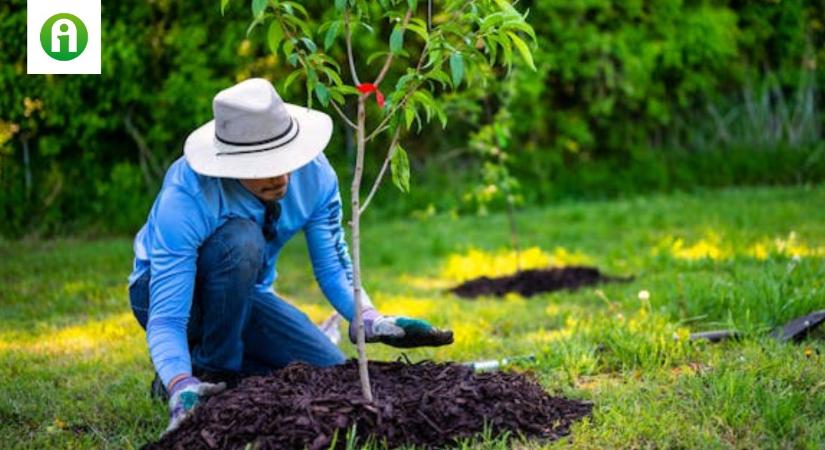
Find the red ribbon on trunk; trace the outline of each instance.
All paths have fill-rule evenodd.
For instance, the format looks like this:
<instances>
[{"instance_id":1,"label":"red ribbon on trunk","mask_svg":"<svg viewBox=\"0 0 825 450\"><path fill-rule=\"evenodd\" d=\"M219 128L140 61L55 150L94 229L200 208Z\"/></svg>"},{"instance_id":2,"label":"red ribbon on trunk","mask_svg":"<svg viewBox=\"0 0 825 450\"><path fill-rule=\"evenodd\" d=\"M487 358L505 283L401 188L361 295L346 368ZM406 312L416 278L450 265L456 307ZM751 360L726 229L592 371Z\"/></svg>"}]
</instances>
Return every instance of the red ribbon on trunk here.
<instances>
[{"instance_id":1,"label":"red ribbon on trunk","mask_svg":"<svg viewBox=\"0 0 825 450\"><path fill-rule=\"evenodd\" d=\"M376 97L376 101L379 107L383 109L385 102L385 97L374 83L362 83L357 86L357 90L362 93L365 94L375 93Z\"/></svg>"}]
</instances>

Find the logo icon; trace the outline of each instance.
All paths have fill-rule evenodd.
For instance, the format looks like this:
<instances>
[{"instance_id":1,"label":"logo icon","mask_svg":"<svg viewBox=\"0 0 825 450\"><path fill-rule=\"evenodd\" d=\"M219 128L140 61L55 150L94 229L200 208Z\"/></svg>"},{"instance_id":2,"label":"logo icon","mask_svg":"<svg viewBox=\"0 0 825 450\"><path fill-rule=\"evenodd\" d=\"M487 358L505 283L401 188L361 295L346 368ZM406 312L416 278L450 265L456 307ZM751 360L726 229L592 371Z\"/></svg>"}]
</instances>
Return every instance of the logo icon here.
<instances>
[{"instance_id":1,"label":"logo icon","mask_svg":"<svg viewBox=\"0 0 825 450\"><path fill-rule=\"evenodd\" d=\"M52 16L45 22L40 31L40 41L43 49L51 58L61 61L68 61L77 58L85 49L88 42L88 32L86 26L78 17L68 13L60 13Z\"/></svg>"},{"instance_id":2,"label":"logo icon","mask_svg":"<svg viewBox=\"0 0 825 450\"><path fill-rule=\"evenodd\" d=\"M26 22L27 74L100 74L102 61L101 0L26 0L27 9Z\"/></svg>"}]
</instances>

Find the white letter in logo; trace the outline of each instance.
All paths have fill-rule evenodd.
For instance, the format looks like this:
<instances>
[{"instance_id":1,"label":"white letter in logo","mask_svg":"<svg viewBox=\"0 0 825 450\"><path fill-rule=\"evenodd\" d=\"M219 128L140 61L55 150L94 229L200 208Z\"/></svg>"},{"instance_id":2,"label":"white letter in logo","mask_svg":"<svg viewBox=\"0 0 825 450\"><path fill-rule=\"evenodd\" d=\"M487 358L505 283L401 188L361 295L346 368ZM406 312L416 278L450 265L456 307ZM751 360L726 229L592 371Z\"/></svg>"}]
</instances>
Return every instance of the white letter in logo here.
<instances>
[{"instance_id":1,"label":"white letter in logo","mask_svg":"<svg viewBox=\"0 0 825 450\"><path fill-rule=\"evenodd\" d=\"M51 51L59 54L62 50L61 37L66 37L68 40L68 52L71 53L77 52L77 34L75 24L71 21L67 19L59 19L52 26Z\"/></svg>"}]
</instances>

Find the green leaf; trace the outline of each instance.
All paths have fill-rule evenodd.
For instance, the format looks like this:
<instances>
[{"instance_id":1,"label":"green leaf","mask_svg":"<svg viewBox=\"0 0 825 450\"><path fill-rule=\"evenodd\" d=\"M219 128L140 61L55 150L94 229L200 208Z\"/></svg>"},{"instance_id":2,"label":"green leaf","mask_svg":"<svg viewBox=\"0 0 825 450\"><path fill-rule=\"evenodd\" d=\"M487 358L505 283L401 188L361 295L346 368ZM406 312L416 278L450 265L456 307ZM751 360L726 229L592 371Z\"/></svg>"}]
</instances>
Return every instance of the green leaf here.
<instances>
[{"instance_id":1,"label":"green leaf","mask_svg":"<svg viewBox=\"0 0 825 450\"><path fill-rule=\"evenodd\" d=\"M315 43L310 39L306 37L301 37L300 39L311 53L313 53L317 51L317 47Z\"/></svg>"},{"instance_id":2,"label":"green leaf","mask_svg":"<svg viewBox=\"0 0 825 450\"><path fill-rule=\"evenodd\" d=\"M267 42L270 49L273 54L277 54L280 45L283 39L284 35L283 29L280 24L277 20L273 20L270 24L267 35Z\"/></svg>"},{"instance_id":3,"label":"green leaf","mask_svg":"<svg viewBox=\"0 0 825 450\"><path fill-rule=\"evenodd\" d=\"M497 39L497 40L500 45L502 50L501 57L502 62L508 66L508 70L512 63L512 44L511 40L506 37L502 36ZM492 38L496 36L492 35L489 37Z\"/></svg>"},{"instance_id":4,"label":"green leaf","mask_svg":"<svg viewBox=\"0 0 825 450\"><path fill-rule=\"evenodd\" d=\"M258 17L262 15L266 8L269 0L253 0L251 5L253 17Z\"/></svg>"},{"instance_id":5,"label":"green leaf","mask_svg":"<svg viewBox=\"0 0 825 450\"><path fill-rule=\"evenodd\" d=\"M400 143L395 145L391 159L391 164L392 180L398 189L405 193L408 193L410 189L410 172L408 156L405 150L401 147Z\"/></svg>"},{"instance_id":6,"label":"green leaf","mask_svg":"<svg viewBox=\"0 0 825 450\"><path fill-rule=\"evenodd\" d=\"M434 110L437 109L437 104L431 94L427 90L419 89L414 92L411 96L410 101L418 104L423 108L426 114L425 123L427 123L431 120ZM420 131L422 125L419 117L416 117Z\"/></svg>"},{"instance_id":7,"label":"green leaf","mask_svg":"<svg viewBox=\"0 0 825 450\"><path fill-rule=\"evenodd\" d=\"M325 35L324 42L324 47L325 51L331 47L335 40L338 35L341 23L340 21L335 21L330 24Z\"/></svg>"},{"instance_id":8,"label":"green leaf","mask_svg":"<svg viewBox=\"0 0 825 450\"><path fill-rule=\"evenodd\" d=\"M319 68L327 77L334 85L339 86L344 84L344 83L340 76L336 71L331 68L327 66L321 66Z\"/></svg>"},{"instance_id":9,"label":"green leaf","mask_svg":"<svg viewBox=\"0 0 825 450\"><path fill-rule=\"evenodd\" d=\"M525 22L521 18L516 21L511 21L505 24L504 29L512 29L524 32L530 36L533 41L534 42L538 41L534 30L532 26Z\"/></svg>"},{"instance_id":10,"label":"green leaf","mask_svg":"<svg viewBox=\"0 0 825 450\"><path fill-rule=\"evenodd\" d=\"M376 59L387 55L391 53L389 52L384 51L380 51L372 54L367 58L367 65L369 65Z\"/></svg>"},{"instance_id":11,"label":"green leaf","mask_svg":"<svg viewBox=\"0 0 825 450\"><path fill-rule=\"evenodd\" d=\"M286 56L288 56L292 54L294 49L295 44L295 40L293 39L288 39L284 41L283 47L283 51Z\"/></svg>"},{"instance_id":12,"label":"green leaf","mask_svg":"<svg viewBox=\"0 0 825 450\"><path fill-rule=\"evenodd\" d=\"M329 101L330 93L326 86L320 83L316 83L314 87L315 92L316 96L323 106L328 106Z\"/></svg>"},{"instance_id":13,"label":"green leaf","mask_svg":"<svg viewBox=\"0 0 825 450\"><path fill-rule=\"evenodd\" d=\"M334 88L336 90L340 92L345 95L352 95L356 96L360 95L360 91L358 91L355 87L347 85L342 85Z\"/></svg>"},{"instance_id":14,"label":"green leaf","mask_svg":"<svg viewBox=\"0 0 825 450\"><path fill-rule=\"evenodd\" d=\"M495 0L495 3L504 11L517 13L517 12L510 2L509 0Z\"/></svg>"},{"instance_id":15,"label":"green leaf","mask_svg":"<svg viewBox=\"0 0 825 450\"><path fill-rule=\"evenodd\" d=\"M415 24L408 24L406 28L418 34L426 43L429 39L429 34L425 28Z\"/></svg>"},{"instance_id":16,"label":"green leaf","mask_svg":"<svg viewBox=\"0 0 825 450\"><path fill-rule=\"evenodd\" d=\"M341 71L340 66L337 61L325 54L321 53L316 53L318 54L311 55L312 58L317 59L328 65L333 67L339 72Z\"/></svg>"},{"instance_id":17,"label":"green leaf","mask_svg":"<svg viewBox=\"0 0 825 450\"><path fill-rule=\"evenodd\" d=\"M281 7L288 13L293 13L288 9L293 8L299 11L306 18L310 17L307 11L303 6L296 2L292 1L285 1L281 3Z\"/></svg>"},{"instance_id":18,"label":"green leaf","mask_svg":"<svg viewBox=\"0 0 825 450\"><path fill-rule=\"evenodd\" d=\"M255 18L254 19L247 29L246 34L247 38L248 37L254 29L260 24L264 22L265 16L266 15L262 14L261 15Z\"/></svg>"},{"instance_id":19,"label":"green leaf","mask_svg":"<svg viewBox=\"0 0 825 450\"><path fill-rule=\"evenodd\" d=\"M396 26L393 30L390 39L390 49L391 53L396 54L402 50L404 41L404 30L401 26Z\"/></svg>"},{"instance_id":20,"label":"green leaf","mask_svg":"<svg viewBox=\"0 0 825 450\"><path fill-rule=\"evenodd\" d=\"M437 116L442 125L442 129L446 129L448 119L445 111L444 108L439 105L437 105L435 109L436 113Z\"/></svg>"},{"instance_id":21,"label":"green leaf","mask_svg":"<svg viewBox=\"0 0 825 450\"><path fill-rule=\"evenodd\" d=\"M397 81L395 88L398 91L404 90L410 82L414 80L415 75L415 71L408 69L408 73L400 77Z\"/></svg>"},{"instance_id":22,"label":"green leaf","mask_svg":"<svg viewBox=\"0 0 825 450\"><path fill-rule=\"evenodd\" d=\"M492 36L490 36L485 39L485 47L486 51L489 56L489 61L494 64L496 60L497 52L497 44L496 39Z\"/></svg>"},{"instance_id":23,"label":"green leaf","mask_svg":"<svg viewBox=\"0 0 825 450\"><path fill-rule=\"evenodd\" d=\"M222 17L223 16L225 12L225 10L229 2L229 0L221 0L220 7Z\"/></svg>"},{"instance_id":24,"label":"green leaf","mask_svg":"<svg viewBox=\"0 0 825 450\"><path fill-rule=\"evenodd\" d=\"M450 56L449 63L452 77L453 87L455 89L460 85L463 78L464 72L464 65L463 58L460 52L455 52Z\"/></svg>"},{"instance_id":25,"label":"green leaf","mask_svg":"<svg viewBox=\"0 0 825 450\"><path fill-rule=\"evenodd\" d=\"M335 8L337 12L342 13L345 9L347 4L347 0L335 0Z\"/></svg>"},{"instance_id":26,"label":"green leaf","mask_svg":"<svg viewBox=\"0 0 825 450\"><path fill-rule=\"evenodd\" d=\"M290 22L296 27L300 28L301 32L305 35L309 36L313 35L313 30L306 21L302 20L296 16L292 15L281 15L281 19L286 22Z\"/></svg>"},{"instance_id":27,"label":"green leaf","mask_svg":"<svg viewBox=\"0 0 825 450\"><path fill-rule=\"evenodd\" d=\"M526 43L513 32L507 32L507 34L510 38L524 60L528 65L531 68L535 71L537 70L533 60L531 52L529 48Z\"/></svg>"},{"instance_id":28,"label":"green leaf","mask_svg":"<svg viewBox=\"0 0 825 450\"><path fill-rule=\"evenodd\" d=\"M306 82L307 108L312 108L313 100L313 94L318 83L317 73L310 67L305 67L307 75Z\"/></svg>"},{"instance_id":29,"label":"green leaf","mask_svg":"<svg viewBox=\"0 0 825 450\"><path fill-rule=\"evenodd\" d=\"M450 76L446 74L443 70L438 69L434 69L427 73L426 77L432 80L438 81L440 83L442 88L444 88L448 85L451 84L451 80Z\"/></svg>"},{"instance_id":30,"label":"green leaf","mask_svg":"<svg viewBox=\"0 0 825 450\"><path fill-rule=\"evenodd\" d=\"M330 95L333 101L336 103L342 104L345 103L345 99L343 95L334 88L333 88L328 91L330 91Z\"/></svg>"},{"instance_id":31,"label":"green leaf","mask_svg":"<svg viewBox=\"0 0 825 450\"><path fill-rule=\"evenodd\" d=\"M414 102L422 104L426 108L430 108L435 106L435 101L431 94L427 91L422 89L418 89L412 94L411 98Z\"/></svg>"},{"instance_id":32,"label":"green leaf","mask_svg":"<svg viewBox=\"0 0 825 450\"><path fill-rule=\"evenodd\" d=\"M412 11L416 11L417 9L417 0L409 0L407 1L409 9Z\"/></svg>"},{"instance_id":33,"label":"green leaf","mask_svg":"<svg viewBox=\"0 0 825 450\"><path fill-rule=\"evenodd\" d=\"M410 24L414 24L422 28L427 29L428 25L423 19L415 17L411 17L409 22Z\"/></svg>"},{"instance_id":34,"label":"green leaf","mask_svg":"<svg viewBox=\"0 0 825 450\"><path fill-rule=\"evenodd\" d=\"M416 117L416 113L415 108L409 105L409 104L404 108L405 124L407 130L411 129L412 124Z\"/></svg>"},{"instance_id":35,"label":"green leaf","mask_svg":"<svg viewBox=\"0 0 825 450\"><path fill-rule=\"evenodd\" d=\"M491 28L495 26L503 20L504 17L502 12L498 12L489 15L485 17L480 26L479 31L483 33L487 31Z\"/></svg>"},{"instance_id":36,"label":"green leaf","mask_svg":"<svg viewBox=\"0 0 825 450\"><path fill-rule=\"evenodd\" d=\"M283 84L282 90L285 91L297 77L304 73L302 69L298 69L294 71L293 71L285 80Z\"/></svg>"}]
</instances>

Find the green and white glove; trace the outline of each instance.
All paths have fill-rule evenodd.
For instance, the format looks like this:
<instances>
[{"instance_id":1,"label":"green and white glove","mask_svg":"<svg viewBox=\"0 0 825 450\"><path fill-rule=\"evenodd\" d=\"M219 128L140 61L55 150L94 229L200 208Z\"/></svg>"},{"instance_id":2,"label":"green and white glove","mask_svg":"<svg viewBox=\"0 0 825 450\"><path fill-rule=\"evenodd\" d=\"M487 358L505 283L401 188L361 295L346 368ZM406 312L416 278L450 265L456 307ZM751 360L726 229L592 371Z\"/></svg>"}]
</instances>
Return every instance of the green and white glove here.
<instances>
[{"instance_id":1,"label":"green and white glove","mask_svg":"<svg viewBox=\"0 0 825 450\"><path fill-rule=\"evenodd\" d=\"M434 327L426 321L407 317L389 316L383 316L373 308L369 307L364 309L362 314L364 321L366 343L380 342L398 348L409 348L427 346L441 346L453 343L453 334L451 330L442 330ZM356 343L356 329L352 322L349 329L350 342Z\"/></svg>"},{"instance_id":2,"label":"green and white glove","mask_svg":"<svg viewBox=\"0 0 825 450\"><path fill-rule=\"evenodd\" d=\"M209 396L217 394L226 389L226 384L222 382L217 384L202 382L198 379L190 376L183 379L175 383L171 389L169 402L170 418L169 424L164 434L174 430L182 423L184 419L191 415L201 400Z\"/></svg>"}]
</instances>

